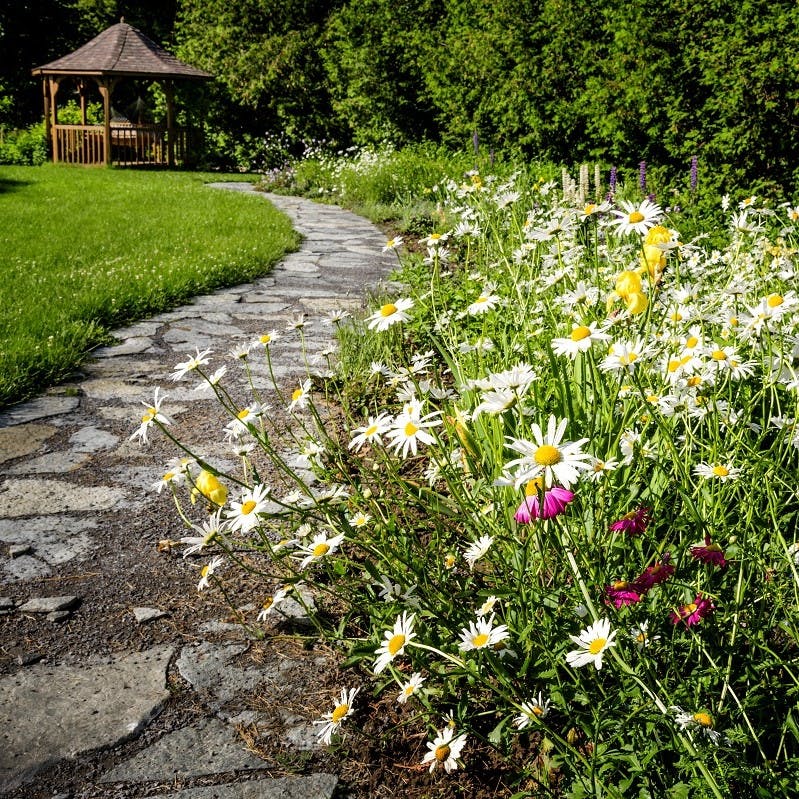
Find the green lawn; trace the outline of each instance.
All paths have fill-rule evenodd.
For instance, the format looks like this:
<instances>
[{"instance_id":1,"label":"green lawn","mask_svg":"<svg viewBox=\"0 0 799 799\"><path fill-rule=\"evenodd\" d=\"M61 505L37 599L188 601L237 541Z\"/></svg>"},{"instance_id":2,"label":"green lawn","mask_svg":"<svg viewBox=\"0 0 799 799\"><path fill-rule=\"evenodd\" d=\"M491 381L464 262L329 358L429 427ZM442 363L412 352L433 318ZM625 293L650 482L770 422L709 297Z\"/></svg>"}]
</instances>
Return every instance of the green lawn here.
<instances>
[{"instance_id":1,"label":"green lawn","mask_svg":"<svg viewBox=\"0 0 799 799\"><path fill-rule=\"evenodd\" d=\"M258 197L208 189L203 183L235 177L171 172L142 172L47 165L42 167L0 167L0 356L0 406L22 399L65 377L92 346L107 340L110 329L179 304L196 294L263 276L284 253L296 248L298 239L287 218Z\"/></svg>"}]
</instances>

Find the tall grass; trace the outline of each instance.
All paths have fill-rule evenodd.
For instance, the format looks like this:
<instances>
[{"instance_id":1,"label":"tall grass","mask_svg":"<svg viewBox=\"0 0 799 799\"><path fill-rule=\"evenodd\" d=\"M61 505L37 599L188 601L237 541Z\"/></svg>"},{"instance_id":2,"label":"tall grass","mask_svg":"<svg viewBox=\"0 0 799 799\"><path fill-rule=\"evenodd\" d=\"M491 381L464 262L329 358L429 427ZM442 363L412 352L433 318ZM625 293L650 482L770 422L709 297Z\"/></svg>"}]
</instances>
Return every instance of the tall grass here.
<instances>
[{"instance_id":1,"label":"tall grass","mask_svg":"<svg viewBox=\"0 0 799 799\"><path fill-rule=\"evenodd\" d=\"M220 177L182 173L90 169L48 165L40 167L0 167L0 335L0 406L23 398L67 375L91 347L108 340L108 332L115 326L170 307L198 293L262 276L298 240L287 218L258 198L208 189L203 182Z\"/></svg>"}]
</instances>

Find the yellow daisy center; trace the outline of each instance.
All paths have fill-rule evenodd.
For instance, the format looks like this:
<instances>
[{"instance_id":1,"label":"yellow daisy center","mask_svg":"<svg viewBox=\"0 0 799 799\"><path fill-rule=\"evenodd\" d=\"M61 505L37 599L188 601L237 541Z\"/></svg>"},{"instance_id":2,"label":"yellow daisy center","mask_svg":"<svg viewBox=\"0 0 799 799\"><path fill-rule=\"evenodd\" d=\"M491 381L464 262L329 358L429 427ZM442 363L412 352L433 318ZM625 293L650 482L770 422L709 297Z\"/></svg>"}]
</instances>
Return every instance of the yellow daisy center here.
<instances>
[{"instance_id":1,"label":"yellow daisy center","mask_svg":"<svg viewBox=\"0 0 799 799\"><path fill-rule=\"evenodd\" d=\"M677 312L673 312L670 316L671 321L677 322L682 321L683 317L681 313Z\"/></svg>"},{"instance_id":2,"label":"yellow daisy center","mask_svg":"<svg viewBox=\"0 0 799 799\"><path fill-rule=\"evenodd\" d=\"M709 713L702 711L696 713L692 716L693 720L702 726L709 728L713 726L713 721L712 717Z\"/></svg>"},{"instance_id":3,"label":"yellow daisy center","mask_svg":"<svg viewBox=\"0 0 799 799\"><path fill-rule=\"evenodd\" d=\"M293 392L292 397L292 401L296 401L300 399L303 395L304 394L304 390L302 388L298 388Z\"/></svg>"},{"instance_id":4,"label":"yellow daisy center","mask_svg":"<svg viewBox=\"0 0 799 799\"><path fill-rule=\"evenodd\" d=\"M723 361L727 359L727 354L723 350L717 349L711 355L712 359L718 361Z\"/></svg>"},{"instance_id":5,"label":"yellow daisy center","mask_svg":"<svg viewBox=\"0 0 799 799\"><path fill-rule=\"evenodd\" d=\"M435 757L438 762L444 762L449 758L451 750L449 746L445 744L437 746L434 753Z\"/></svg>"},{"instance_id":6,"label":"yellow daisy center","mask_svg":"<svg viewBox=\"0 0 799 799\"><path fill-rule=\"evenodd\" d=\"M475 648L480 648L484 647L488 642L490 636L486 633L480 633L473 638L472 643Z\"/></svg>"},{"instance_id":7,"label":"yellow daisy center","mask_svg":"<svg viewBox=\"0 0 799 799\"><path fill-rule=\"evenodd\" d=\"M590 336L591 332L590 328L586 326L582 325L573 329L570 336L573 341L579 341L584 339Z\"/></svg>"},{"instance_id":8,"label":"yellow daisy center","mask_svg":"<svg viewBox=\"0 0 799 799\"><path fill-rule=\"evenodd\" d=\"M532 479L527 482L525 489L525 496L536 496L544 487L542 478L538 477Z\"/></svg>"},{"instance_id":9,"label":"yellow daisy center","mask_svg":"<svg viewBox=\"0 0 799 799\"><path fill-rule=\"evenodd\" d=\"M330 549L330 545L324 542L320 542L313 547L312 554L316 557L320 557L328 553Z\"/></svg>"},{"instance_id":10,"label":"yellow daisy center","mask_svg":"<svg viewBox=\"0 0 799 799\"><path fill-rule=\"evenodd\" d=\"M417 426L411 422L407 422L404 428L404 434L409 438L414 436L419 430Z\"/></svg>"},{"instance_id":11,"label":"yellow daisy center","mask_svg":"<svg viewBox=\"0 0 799 799\"><path fill-rule=\"evenodd\" d=\"M387 649L389 654L393 657L401 650L405 643L406 639L405 635L401 634L395 634L388 642Z\"/></svg>"},{"instance_id":12,"label":"yellow daisy center","mask_svg":"<svg viewBox=\"0 0 799 799\"><path fill-rule=\"evenodd\" d=\"M480 295L475 302L475 304L482 304L487 302L488 298L484 295Z\"/></svg>"},{"instance_id":13,"label":"yellow daisy center","mask_svg":"<svg viewBox=\"0 0 799 799\"><path fill-rule=\"evenodd\" d=\"M350 709L348 704L344 703L336 706L333 711L331 715L331 721L334 723L339 723L346 716Z\"/></svg>"},{"instance_id":14,"label":"yellow daisy center","mask_svg":"<svg viewBox=\"0 0 799 799\"><path fill-rule=\"evenodd\" d=\"M378 426L374 424L372 425L371 425L364 431L364 435L367 437L374 435L377 431L378 430Z\"/></svg>"},{"instance_id":15,"label":"yellow daisy center","mask_svg":"<svg viewBox=\"0 0 799 799\"><path fill-rule=\"evenodd\" d=\"M643 214L640 211L636 210L629 214L628 220L632 224L636 224L642 222L645 218Z\"/></svg>"},{"instance_id":16,"label":"yellow daisy center","mask_svg":"<svg viewBox=\"0 0 799 799\"><path fill-rule=\"evenodd\" d=\"M584 212L585 215L589 215L593 214L596 209L596 205L592 203L590 203L585 205Z\"/></svg>"},{"instance_id":17,"label":"yellow daisy center","mask_svg":"<svg viewBox=\"0 0 799 799\"><path fill-rule=\"evenodd\" d=\"M242 421L247 418L247 417L250 413L249 409L245 408L237 413L237 420L238 418L241 422Z\"/></svg>"},{"instance_id":18,"label":"yellow daisy center","mask_svg":"<svg viewBox=\"0 0 799 799\"><path fill-rule=\"evenodd\" d=\"M687 379L687 385L690 387L695 387L701 384L702 380L701 376L693 376Z\"/></svg>"},{"instance_id":19,"label":"yellow daisy center","mask_svg":"<svg viewBox=\"0 0 799 799\"><path fill-rule=\"evenodd\" d=\"M152 421L154 417L154 414L147 412L141 418L142 423L148 423Z\"/></svg>"},{"instance_id":20,"label":"yellow daisy center","mask_svg":"<svg viewBox=\"0 0 799 799\"><path fill-rule=\"evenodd\" d=\"M720 477L724 477L729 476L730 473L728 468L722 465L717 465L712 467L712 472L714 476Z\"/></svg>"},{"instance_id":21,"label":"yellow daisy center","mask_svg":"<svg viewBox=\"0 0 799 799\"><path fill-rule=\"evenodd\" d=\"M272 338L273 337L269 334L265 334L260 337L260 342L263 344L267 344L271 342Z\"/></svg>"},{"instance_id":22,"label":"yellow daisy center","mask_svg":"<svg viewBox=\"0 0 799 799\"><path fill-rule=\"evenodd\" d=\"M200 573L203 578L207 576L209 572L209 563L201 568L201 572Z\"/></svg>"},{"instance_id":23,"label":"yellow daisy center","mask_svg":"<svg viewBox=\"0 0 799 799\"><path fill-rule=\"evenodd\" d=\"M241 509L241 514L244 515L250 514L255 508L257 504L254 500L248 500L242 504Z\"/></svg>"},{"instance_id":24,"label":"yellow daisy center","mask_svg":"<svg viewBox=\"0 0 799 799\"><path fill-rule=\"evenodd\" d=\"M383 305L380 309L381 316L386 317L391 316L397 312L397 306L391 303Z\"/></svg>"},{"instance_id":25,"label":"yellow daisy center","mask_svg":"<svg viewBox=\"0 0 799 799\"><path fill-rule=\"evenodd\" d=\"M634 362L638 359L638 355L633 352L620 356L619 361L620 365L629 365Z\"/></svg>"},{"instance_id":26,"label":"yellow daisy center","mask_svg":"<svg viewBox=\"0 0 799 799\"><path fill-rule=\"evenodd\" d=\"M685 345L687 349L692 349L697 346L698 342L698 338L695 336L690 336L687 340Z\"/></svg>"},{"instance_id":27,"label":"yellow daisy center","mask_svg":"<svg viewBox=\"0 0 799 799\"><path fill-rule=\"evenodd\" d=\"M531 713L536 716L542 716L543 714L543 708L537 705L536 705L531 708Z\"/></svg>"},{"instance_id":28,"label":"yellow daisy center","mask_svg":"<svg viewBox=\"0 0 799 799\"><path fill-rule=\"evenodd\" d=\"M778 294L771 294L767 299L767 303L769 307L774 308L779 306L784 303L784 298Z\"/></svg>"},{"instance_id":29,"label":"yellow daisy center","mask_svg":"<svg viewBox=\"0 0 799 799\"><path fill-rule=\"evenodd\" d=\"M697 610L697 604L692 602L683 606L682 610L683 610L684 615L689 615L693 613Z\"/></svg>"},{"instance_id":30,"label":"yellow daisy center","mask_svg":"<svg viewBox=\"0 0 799 799\"><path fill-rule=\"evenodd\" d=\"M677 371L682 365L681 361L677 359L671 359L668 364L668 372L673 373Z\"/></svg>"},{"instance_id":31,"label":"yellow daisy center","mask_svg":"<svg viewBox=\"0 0 799 799\"><path fill-rule=\"evenodd\" d=\"M162 478L163 483L164 482L168 482L174 478L175 476L174 472L169 472L165 473Z\"/></svg>"},{"instance_id":32,"label":"yellow daisy center","mask_svg":"<svg viewBox=\"0 0 799 799\"><path fill-rule=\"evenodd\" d=\"M606 644L607 639L603 638L595 638L590 644L588 648L589 654L596 655L601 652L604 648Z\"/></svg>"},{"instance_id":33,"label":"yellow daisy center","mask_svg":"<svg viewBox=\"0 0 799 799\"><path fill-rule=\"evenodd\" d=\"M625 580L618 580L613 582L612 587L618 590L628 587L628 582Z\"/></svg>"},{"instance_id":34,"label":"yellow daisy center","mask_svg":"<svg viewBox=\"0 0 799 799\"><path fill-rule=\"evenodd\" d=\"M562 459L561 454L557 447L550 444L545 444L538 447L534 455L534 459L537 464L541 466L551 466L559 463Z\"/></svg>"}]
</instances>

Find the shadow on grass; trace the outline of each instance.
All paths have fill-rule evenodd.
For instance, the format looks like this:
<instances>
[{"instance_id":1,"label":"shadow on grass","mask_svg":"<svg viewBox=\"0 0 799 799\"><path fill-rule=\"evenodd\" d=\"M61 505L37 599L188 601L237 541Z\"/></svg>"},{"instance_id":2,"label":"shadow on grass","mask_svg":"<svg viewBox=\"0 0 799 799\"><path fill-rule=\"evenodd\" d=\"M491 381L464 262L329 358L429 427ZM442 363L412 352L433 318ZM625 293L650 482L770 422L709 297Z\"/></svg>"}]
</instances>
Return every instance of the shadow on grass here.
<instances>
[{"instance_id":1,"label":"shadow on grass","mask_svg":"<svg viewBox=\"0 0 799 799\"><path fill-rule=\"evenodd\" d=\"M15 191L27 186L31 185L31 181L26 181L3 178L0 178L0 194Z\"/></svg>"}]
</instances>

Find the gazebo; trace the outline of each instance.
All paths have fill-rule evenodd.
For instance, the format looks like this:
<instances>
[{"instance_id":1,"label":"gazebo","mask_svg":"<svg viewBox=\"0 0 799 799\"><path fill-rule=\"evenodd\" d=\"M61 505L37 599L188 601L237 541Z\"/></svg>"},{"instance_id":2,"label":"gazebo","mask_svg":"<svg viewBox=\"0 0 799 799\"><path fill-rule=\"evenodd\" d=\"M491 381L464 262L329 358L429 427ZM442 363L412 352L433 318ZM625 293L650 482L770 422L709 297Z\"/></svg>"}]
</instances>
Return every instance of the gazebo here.
<instances>
[{"instance_id":1,"label":"gazebo","mask_svg":"<svg viewBox=\"0 0 799 799\"><path fill-rule=\"evenodd\" d=\"M171 166L184 162L187 154L187 131L175 127L174 88L176 80L206 80L212 77L209 73L181 62L132 26L125 23L123 18L77 50L61 58L32 70L33 75L42 77L46 133L52 147L53 161L84 164L153 165ZM112 99L115 88L122 79L138 79L161 84L166 100L166 127L112 118ZM68 79L76 80L81 112L81 125L62 125L58 120L57 97L61 83ZM103 102L104 125L87 125L87 93L91 81L96 82Z\"/></svg>"}]
</instances>

